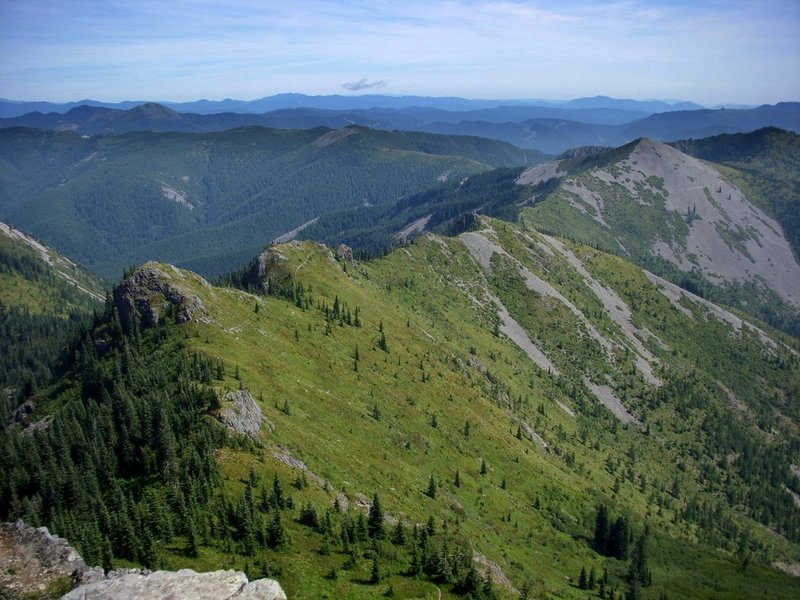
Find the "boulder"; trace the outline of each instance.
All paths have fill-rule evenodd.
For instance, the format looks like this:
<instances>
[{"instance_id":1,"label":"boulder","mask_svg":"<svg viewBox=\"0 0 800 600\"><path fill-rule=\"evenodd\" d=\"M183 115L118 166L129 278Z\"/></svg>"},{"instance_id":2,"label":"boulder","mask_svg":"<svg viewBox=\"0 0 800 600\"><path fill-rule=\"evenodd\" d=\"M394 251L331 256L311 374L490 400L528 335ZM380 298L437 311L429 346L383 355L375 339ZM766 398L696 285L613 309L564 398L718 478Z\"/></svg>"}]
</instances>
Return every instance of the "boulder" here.
<instances>
[{"instance_id":1,"label":"boulder","mask_svg":"<svg viewBox=\"0 0 800 600\"><path fill-rule=\"evenodd\" d=\"M253 398L249 391L245 390L229 391L223 399L229 403L219 411L219 419L226 427L235 432L246 435L255 440L259 441L259 434L262 424L265 420L262 411ZM267 421L268 428L272 430L272 425Z\"/></svg>"}]
</instances>

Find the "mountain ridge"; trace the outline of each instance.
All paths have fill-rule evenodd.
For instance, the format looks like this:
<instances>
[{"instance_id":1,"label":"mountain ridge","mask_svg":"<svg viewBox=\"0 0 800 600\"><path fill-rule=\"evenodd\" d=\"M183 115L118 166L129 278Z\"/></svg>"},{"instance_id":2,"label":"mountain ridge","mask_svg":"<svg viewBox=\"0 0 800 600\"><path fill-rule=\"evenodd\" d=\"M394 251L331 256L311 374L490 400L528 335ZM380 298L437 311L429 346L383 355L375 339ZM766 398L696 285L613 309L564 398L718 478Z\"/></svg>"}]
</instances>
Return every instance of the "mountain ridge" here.
<instances>
[{"instance_id":1,"label":"mountain ridge","mask_svg":"<svg viewBox=\"0 0 800 600\"><path fill-rule=\"evenodd\" d=\"M254 578L268 569L292 598L371 597L392 590L401 596L465 597L470 566L488 577L497 598L517 597L512 588L532 594L584 598L577 573L608 570L603 586L619 593L629 589L630 555L613 556L592 540L599 505L648 545L650 579L643 596L703 597L721 590L734 599L768 591L773 597L791 598L797 582L769 566L772 561L796 561L798 510L784 485L791 485L792 446L800 417L791 399L798 368L797 341L673 288L618 257L496 220L480 217L472 230L451 238L428 235L379 259L363 262L310 241L267 247L235 287L212 286L191 272L156 264L158 284L137 288L149 303L124 331L116 305L108 306L103 323L84 338L72 377L41 396L40 409L18 428L53 414L52 432L36 433L30 443L38 444L66 429L91 426L82 403L89 402L100 438L127 429L136 436L150 405L157 402L159 428L177 433L194 424L179 446L153 446L153 461L121 463L130 476L156 468L141 494L132 488L114 522L138 523L109 539L113 557L177 569L222 561ZM98 495L65 497L58 506L79 521L58 520L56 532L76 544L88 559L104 555L100 503L114 503L114 478ZM231 390L247 390L265 416L258 445L219 431L217 413ZM182 300L167 290L180 287L203 303L205 313L181 319ZM413 552L426 552L418 536L428 536L428 557L441 556L451 570L423 560L415 577ZM169 393L133 393L143 369ZM365 524L379 500L387 521L381 538ZM183 496L187 510L167 491L188 476L196 482ZM277 543L267 526L279 520L289 541ZM370 533L338 534L361 519ZM172 534L161 528L162 514L170 514ZM214 449L189 459L200 442ZM153 306L159 308L158 322L143 318ZM121 462L125 445L107 446ZM96 472L86 464L81 477L89 483ZM18 481L28 482L27 466L15 472ZM646 362L660 381L648 381ZM399 522L406 542L395 541ZM133 271L125 282L145 281ZM55 455L67 462L76 452Z\"/></svg>"},{"instance_id":2,"label":"mountain ridge","mask_svg":"<svg viewBox=\"0 0 800 600\"><path fill-rule=\"evenodd\" d=\"M205 132L257 125L275 128L303 129L322 126L340 128L355 124L375 129L415 131L452 135L469 135L494 139L551 154L558 154L572 147L591 145L618 146L645 135L664 141L706 137L719 134L752 131L769 125L800 132L800 103L785 102L774 105L763 105L752 109L680 110L650 114L643 112L609 108L592 109L549 107L505 106L461 112L449 112L438 109L414 107L404 109L382 108L339 110L312 108L284 108L260 114L223 113L209 114L180 113L153 103L124 110L82 106L63 114L30 113L16 118L0 119L0 128L19 126L74 130L88 135L117 134L139 130Z\"/></svg>"},{"instance_id":3,"label":"mountain ridge","mask_svg":"<svg viewBox=\"0 0 800 600\"><path fill-rule=\"evenodd\" d=\"M660 110L691 107L699 109L699 105L683 101L621 100L601 96L563 101L518 99L514 100L469 99L454 97L366 95L309 95L297 93L283 93L248 101L236 100L228 98L219 101L203 100L184 102L175 102L152 100L127 101L110 103L87 99L65 103L14 101L0 98L0 117L15 117L33 111L64 112L81 104L106 108L128 109L145 102L158 102L181 112L198 112L204 114L223 112L264 112L281 109L302 107L341 110L380 108L403 108L426 107L452 111L458 111L487 108L506 105L549 106L563 106L572 103L591 103L593 108L616 108L621 104L627 109L643 111L644 107Z\"/></svg>"},{"instance_id":4,"label":"mountain ridge","mask_svg":"<svg viewBox=\"0 0 800 600\"><path fill-rule=\"evenodd\" d=\"M733 292L732 298L753 310L776 301L790 323L794 321L800 295L800 268L795 251L783 233L784 227L762 212L728 176L712 163L703 163L659 142L642 138L619 149L599 152L587 158L560 160L531 169L530 173L540 173L535 182L561 174L550 186L556 189L539 203L523 211L524 218L548 230L610 248L663 275L673 269L671 278L680 280L680 271L688 278L701 279Z\"/></svg>"}]
</instances>

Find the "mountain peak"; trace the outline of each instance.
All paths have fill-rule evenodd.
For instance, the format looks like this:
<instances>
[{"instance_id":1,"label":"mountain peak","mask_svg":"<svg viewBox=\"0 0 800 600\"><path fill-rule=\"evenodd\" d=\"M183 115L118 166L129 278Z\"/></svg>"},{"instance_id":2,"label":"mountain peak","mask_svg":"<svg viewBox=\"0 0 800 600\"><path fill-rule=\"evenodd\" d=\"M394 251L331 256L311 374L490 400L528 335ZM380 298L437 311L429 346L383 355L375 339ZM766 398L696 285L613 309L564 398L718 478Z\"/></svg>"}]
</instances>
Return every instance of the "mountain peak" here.
<instances>
[{"instance_id":1,"label":"mountain peak","mask_svg":"<svg viewBox=\"0 0 800 600\"><path fill-rule=\"evenodd\" d=\"M574 218L594 230L596 235L626 255L645 262L655 256L671 264L675 271L701 276L713 285L732 289L738 286L749 286L760 289L758 298L764 303L771 293L789 306L800 307L800 267L779 224L750 201L744 191L711 164L683 153L674 147L648 137L640 137L625 146L598 154L561 160L558 168L571 174L563 179L554 197L575 209Z\"/></svg>"},{"instance_id":2,"label":"mountain peak","mask_svg":"<svg viewBox=\"0 0 800 600\"><path fill-rule=\"evenodd\" d=\"M134 114L142 114L149 118L165 118L176 119L180 118L179 113L161 104L153 102L148 102L135 107L128 112Z\"/></svg>"}]
</instances>

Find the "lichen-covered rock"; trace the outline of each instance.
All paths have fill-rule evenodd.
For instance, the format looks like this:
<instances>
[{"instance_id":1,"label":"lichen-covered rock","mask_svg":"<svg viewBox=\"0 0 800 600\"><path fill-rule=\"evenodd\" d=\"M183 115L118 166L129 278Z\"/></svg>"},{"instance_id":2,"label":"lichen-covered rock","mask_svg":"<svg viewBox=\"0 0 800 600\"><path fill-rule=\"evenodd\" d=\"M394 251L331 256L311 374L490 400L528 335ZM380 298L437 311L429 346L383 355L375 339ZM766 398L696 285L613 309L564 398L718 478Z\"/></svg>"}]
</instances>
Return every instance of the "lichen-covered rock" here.
<instances>
[{"instance_id":1,"label":"lichen-covered rock","mask_svg":"<svg viewBox=\"0 0 800 600\"><path fill-rule=\"evenodd\" d=\"M176 268L173 274L167 273L159 263L148 262L128 276L115 292L114 300L123 325L128 327L137 319L143 326L155 326L166 314L173 313L177 322L184 322L193 320L205 322L211 321L201 299L188 287L176 281L175 275L180 273Z\"/></svg>"},{"instance_id":2,"label":"lichen-covered rock","mask_svg":"<svg viewBox=\"0 0 800 600\"><path fill-rule=\"evenodd\" d=\"M77 583L94 581L103 577L102 569L88 567L74 548L64 539L52 534L44 527L34 528L19 520L14 523L0 523L0 598L5 594L11 597L40 598L55 598L68 591Z\"/></svg>"},{"instance_id":3,"label":"lichen-covered rock","mask_svg":"<svg viewBox=\"0 0 800 600\"><path fill-rule=\"evenodd\" d=\"M266 579L249 582L244 573L230 570L224 570L202 573L187 569L174 572L160 571L149 573L131 573L78 587L62 597L62 600L263 600L286 600L286 595L277 581Z\"/></svg>"},{"instance_id":4,"label":"lichen-covered rock","mask_svg":"<svg viewBox=\"0 0 800 600\"><path fill-rule=\"evenodd\" d=\"M230 391L225 395L224 400L229 403L220 410L219 419L224 425L233 431L248 436L257 441L259 440L259 434L262 424L266 422L268 429L272 430L272 425L264 419L261 409L247 390Z\"/></svg>"}]
</instances>

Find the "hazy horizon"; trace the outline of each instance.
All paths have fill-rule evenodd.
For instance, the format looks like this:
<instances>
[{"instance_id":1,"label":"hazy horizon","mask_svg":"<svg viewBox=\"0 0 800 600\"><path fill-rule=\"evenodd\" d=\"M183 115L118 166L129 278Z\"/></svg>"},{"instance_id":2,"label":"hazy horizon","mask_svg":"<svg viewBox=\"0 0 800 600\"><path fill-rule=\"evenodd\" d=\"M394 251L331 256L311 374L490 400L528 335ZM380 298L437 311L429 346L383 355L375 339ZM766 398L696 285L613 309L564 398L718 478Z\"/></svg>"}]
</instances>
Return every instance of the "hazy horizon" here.
<instances>
[{"instance_id":1,"label":"hazy horizon","mask_svg":"<svg viewBox=\"0 0 800 600\"><path fill-rule=\"evenodd\" d=\"M290 95L300 95L312 98L332 97L351 98L382 97L397 98L414 97L436 99L450 98L472 102L546 103L555 105L572 101L599 98L608 98L617 101L652 102L663 102L668 104L693 103L708 108L745 106L750 107L787 102L800 102L800 99L789 98L767 103L752 103L722 102L714 104L703 104L690 98L659 98L655 97L639 98L612 96L605 94L590 94L583 96L556 98L519 97L515 98L487 97L468 97L449 94L443 95L376 93L354 93L308 94L291 90L247 98L227 96L218 98L198 97L185 100L176 100L169 98L126 98L110 100L105 98L85 97L62 100L54 100L39 98L24 98L24 99L0 97L0 101L24 104L31 103L69 104L87 101L109 104L115 104L144 102L178 104L204 101L218 103L229 101L252 102L272 97Z\"/></svg>"},{"instance_id":2,"label":"hazy horizon","mask_svg":"<svg viewBox=\"0 0 800 600\"><path fill-rule=\"evenodd\" d=\"M105 102L147 100L175 102L232 99L249 100L289 92L317 95L384 95L452 96L477 99L569 99L599 95L635 99L677 98L706 106L771 104L800 99L800 3L789 0L754 2L704 2L647 0L567 1L456 0L445 2L327 2L312 0L290 3L205 0L164 4L155 0L59 3L11 0L0 3L0 97L21 101L71 102L89 98Z\"/></svg>"}]
</instances>

